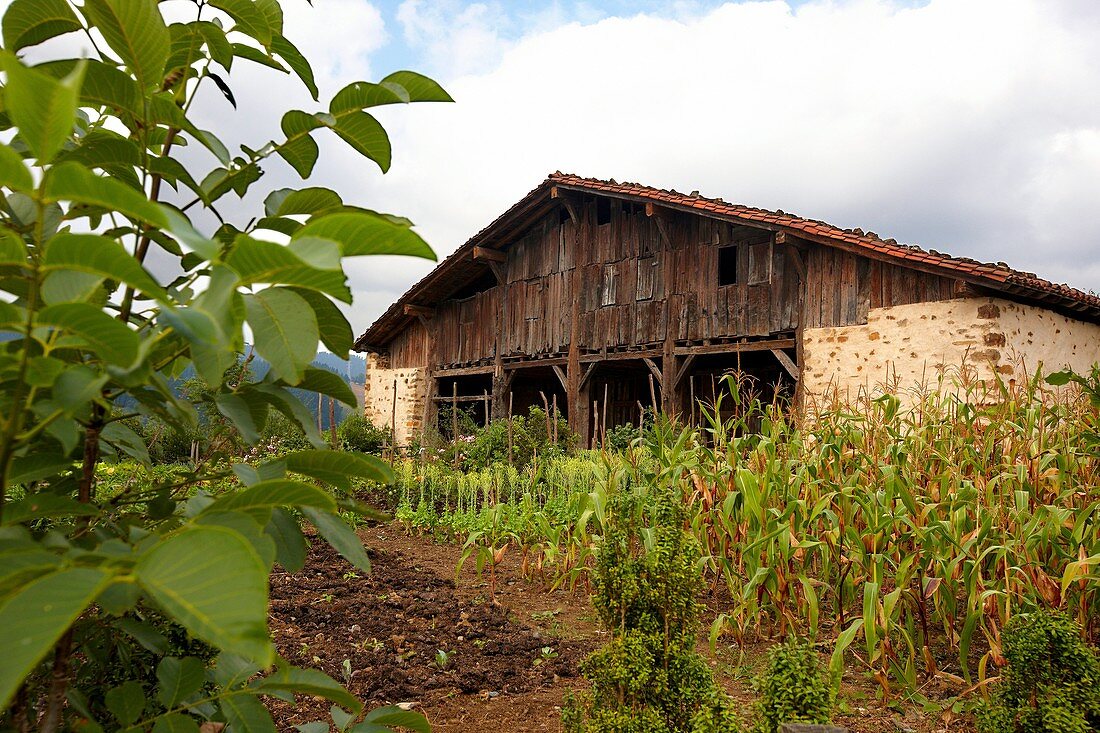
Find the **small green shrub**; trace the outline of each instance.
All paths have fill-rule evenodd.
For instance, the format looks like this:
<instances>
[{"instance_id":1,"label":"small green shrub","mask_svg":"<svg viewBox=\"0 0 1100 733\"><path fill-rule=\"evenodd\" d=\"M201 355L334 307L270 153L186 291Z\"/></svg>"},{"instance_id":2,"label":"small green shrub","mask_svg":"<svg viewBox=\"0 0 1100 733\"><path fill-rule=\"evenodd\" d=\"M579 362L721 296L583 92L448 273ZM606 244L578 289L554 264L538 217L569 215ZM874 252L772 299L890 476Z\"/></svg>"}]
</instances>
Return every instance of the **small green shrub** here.
<instances>
[{"instance_id":1,"label":"small green shrub","mask_svg":"<svg viewBox=\"0 0 1100 733\"><path fill-rule=\"evenodd\" d=\"M667 492L656 489L657 496L624 492L611 500L609 528L597 556L594 604L603 626L611 632L611 641L584 661L580 668L593 685L589 698L567 702L563 720L572 732L601 733L642 733L736 731L740 729L727 697L718 691L709 668L695 650L699 610L697 598L702 580L696 566L701 555L696 540L683 529L683 506Z\"/></svg>"},{"instance_id":2,"label":"small green shrub","mask_svg":"<svg viewBox=\"0 0 1100 733\"><path fill-rule=\"evenodd\" d=\"M362 414L351 414L339 424L337 432L341 448L345 450L355 451L377 455L381 455L383 449L390 441L390 434L388 430L375 425Z\"/></svg>"},{"instance_id":3,"label":"small green shrub","mask_svg":"<svg viewBox=\"0 0 1100 733\"><path fill-rule=\"evenodd\" d=\"M811 645L801 641L791 641L769 649L767 667L763 673L753 681L753 686L758 695L757 708L759 716L756 730L760 733L776 733L780 724L792 722L824 724L829 723L835 700L833 689Z\"/></svg>"},{"instance_id":4,"label":"small green shrub","mask_svg":"<svg viewBox=\"0 0 1100 733\"><path fill-rule=\"evenodd\" d=\"M559 414L556 427L543 408L532 406L526 416L516 415L511 418L512 444L511 460L514 467L525 468L537 459L551 458L572 452L576 444L576 436L570 432L567 421ZM503 463L509 460L508 440L509 420L497 420L484 427L477 427L465 412L460 411L459 435L457 440L450 444L442 456L448 463L456 464L463 470L474 471L483 469L495 463ZM444 417L441 410L440 425L449 425L449 417ZM556 443L554 437L555 431L558 437Z\"/></svg>"},{"instance_id":5,"label":"small green shrub","mask_svg":"<svg viewBox=\"0 0 1100 733\"><path fill-rule=\"evenodd\" d=\"M1100 731L1100 659L1092 648L1082 640L1080 626L1061 613L1040 612L1013 617L1003 631L1004 653L1007 663L991 700L980 708L978 714L978 730L982 733L1085 733Z\"/></svg>"},{"instance_id":6,"label":"small green shrub","mask_svg":"<svg viewBox=\"0 0 1100 733\"><path fill-rule=\"evenodd\" d=\"M289 419L281 413L273 410L268 416L259 446L260 452L273 455L313 448L302 427Z\"/></svg>"}]
</instances>

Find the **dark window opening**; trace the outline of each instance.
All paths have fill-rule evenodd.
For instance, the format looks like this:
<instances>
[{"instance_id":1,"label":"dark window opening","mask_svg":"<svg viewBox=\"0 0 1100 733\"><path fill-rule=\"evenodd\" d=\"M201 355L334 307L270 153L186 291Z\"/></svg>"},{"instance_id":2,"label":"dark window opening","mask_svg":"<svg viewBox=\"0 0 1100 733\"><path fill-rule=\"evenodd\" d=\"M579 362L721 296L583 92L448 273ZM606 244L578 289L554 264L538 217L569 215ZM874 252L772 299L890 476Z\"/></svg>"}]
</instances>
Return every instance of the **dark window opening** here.
<instances>
[{"instance_id":1,"label":"dark window opening","mask_svg":"<svg viewBox=\"0 0 1100 733\"><path fill-rule=\"evenodd\" d=\"M462 300L473 296L479 293L489 290L497 285L496 277L492 271L489 271L463 286L452 294L451 298L457 300Z\"/></svg>"},{"instance_id":2,"label":"dark window opening","mask_svg":"<svg viewBox=\"0 0 1100 733\"><path fill-rule=\"evenodd\" d=\"M605 198L597 198L596 207L596 221L598 225L608 224L611 220L611 203L609 199Z\"/></svg>"},{"instance_id":3,"label":"dark window opening","mask_svg":"<svg viewBox=\"0 0 1100 733\"><path fill-rule=\"evenodd\" d=\"M737 255L738 251L736 246L725 246L718 249L718 282L719 286L733 285L737 283Z\"/></svg>"}]
</instances>

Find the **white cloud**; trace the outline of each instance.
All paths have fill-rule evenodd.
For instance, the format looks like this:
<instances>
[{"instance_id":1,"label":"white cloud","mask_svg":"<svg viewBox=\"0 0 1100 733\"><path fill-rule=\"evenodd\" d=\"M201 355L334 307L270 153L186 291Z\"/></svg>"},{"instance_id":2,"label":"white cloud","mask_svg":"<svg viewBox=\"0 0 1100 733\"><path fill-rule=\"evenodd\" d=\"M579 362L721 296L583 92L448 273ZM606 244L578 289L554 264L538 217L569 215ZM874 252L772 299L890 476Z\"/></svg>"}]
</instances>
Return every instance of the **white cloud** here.
<instances>
[{"instance_id":1,"label":"white cloud","mask_svg":"<svg viewBox=\"0 0 1100 733\"><path fill-rule=\"evenodd\" d=\"M413 217L442 255L452 251L555 169L679 189L789 211L965 256L1001 261L1085 288L1100 289L1100 220L1093 216L1100 175L1100 45L1100 14L1090 2L1026 0L935 0L919 8L883 0L840 0L790 7L784 2L749 2L666 18L641 15L528 33L505 47L494 69L442 78L458 103L386 114L395 145L395 168L384 180L363 182L375 204ZM404 265L399 283L388 266L369 287L396 295L427 269ZM390 297L355 307L359 329L388 305ZM452 48L445 28L437 31L439 48ZM500 46L486 44L486 54L500 53Z\"/></svg>"}]
</instances>

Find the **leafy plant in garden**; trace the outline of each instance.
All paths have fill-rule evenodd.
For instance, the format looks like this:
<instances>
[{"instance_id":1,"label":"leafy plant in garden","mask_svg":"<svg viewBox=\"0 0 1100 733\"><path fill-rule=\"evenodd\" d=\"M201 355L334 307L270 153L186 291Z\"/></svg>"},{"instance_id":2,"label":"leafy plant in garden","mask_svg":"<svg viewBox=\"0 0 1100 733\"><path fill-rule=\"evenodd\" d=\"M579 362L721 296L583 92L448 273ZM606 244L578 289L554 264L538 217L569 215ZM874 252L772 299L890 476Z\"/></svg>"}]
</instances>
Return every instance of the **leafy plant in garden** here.
<instances>
[{"instance_id":1,"label":"leafy plant in garden","mask_svg":"<svg viewBox=\"0 0 1100 733\"><path fill-rule=\"evenodd\" d=\"M311 366L320 342L339 355L349 351L353 333L334 301L350 302L343 258L384 253L434 257L407 220L346 204L336 192L318 186L271 191L262 216L238 227L227 216L227 196L243 197L264 177L263 166L280 159L308 179L320 153L314 136L328 131L386 171L392 155L385 130L367 110L380 105L451 99L436 83L412 72L396 72L378 83L358 82L339 90L322 110L288 110L279 137L230 153L213 132L197 128L189 114L198 90L213 83L232 102L232 71L247 63L297 75L315 100L320 96L308 61L285 35L279 0L197 0L190 19L167 24L157 0L13 0L3 16L1 129L7 131L0 151L0 505L0 725L18 730L113 729L195 731L201 721L226 722L232 730L274 731L260 696L292 700L294 693L325 697L346 709L340 727L376 731L399 725L426 731L424 718L404 711L378 710L356 724L362 705L319 671L295 668L277 656L266 627L268 576L275 561L292 572L305 562L301 517L357 567L368 568L366 553L340 513L368 511L349 497L352 476L389 481L389 468L369 455L328 452L308 410L290 389L321 393L353 407L356 397L339 376ZM212 442L223 429L254 445L275 413L299 425L312 447L257 465L233 464L215 452L179 472L140 474L100 491L98 464L122 455L147 464L148 445L128 421L136 415L187 436L199 428L197 406L170 386L191 365L204 386L200 402L220 417L204 437ZM30 66L19 54L60 35L89 40L88 58L59 57ZM109 679L87 665L109 662L133 642L162 657L150 674L150 665L116 665ZM262 379L232 373L241 360L246 325L258 354L271 365ZM212 662L189 647L165 650L155 639L180 628L218 654ZM200 212L220 225L205 232L189 217ZM159 271L173 271L166 283L145 269L155 252Z\"/></svg>"},{"instance_id":2,"label":"leafy plant in garden","mask_svg":"<svg viewBox=\"0 0 1100 733\"><path fill-rule=\"evenodd\" d=\"M752 683L759 696L757 703L759 718L757 729L761 733L776 733L781 723L796 722L825 724L830 722L830 717L835 704L833 688L811 645L805 642L789 641L769 649L766 670Z\"/></svg>"},{"instance_id":3,"label":"leafy plant in garden","mask_svg":"<svg viewBox=\"0 0 1100 733\"><path fill-rule=\"evenodd\" d=\"M684 514L679 498L667 491L667 484L659 484L650 491L625 488L611 500L607 529L597 556L594 604L603 626L611 633L611 641L583 662L582 671L592 682L591 698L573 704L563 718L575 732L737 731L740 727L727 698L717 689L708 665L695 651L699 609L697 598L703 582L697 568L699 556L697 543L683 528Z\"/></svg>"},{"instance_id":4,"label":"leafy plant in garden","mask_svg":"<svg viewBox=\"0 0 1100 733\"><path fill-rule=\"evenodd\" d=\"M1088 733L1100 730L1100 656L1082 640L1080 627L1070 619L1059 613L1042 612L1016 616L1004 629L1004 653L1007 664L989 702L978 710L978 730L984 733Z\"/></svg>"},{"instance_id":5,"label":"leafy plant in garden","mask_svg":"<svg viewBox=\"0 0 1100 733\"><path fill-rule=\"evenodd\" d=\"M339 424L337 432L341 447L345 450L351 450L369 454L380 455L384 446L388 443L392 443L388 430L376 426L364 416L359 414L351 414Z\"/></svg>"}]
</instances>

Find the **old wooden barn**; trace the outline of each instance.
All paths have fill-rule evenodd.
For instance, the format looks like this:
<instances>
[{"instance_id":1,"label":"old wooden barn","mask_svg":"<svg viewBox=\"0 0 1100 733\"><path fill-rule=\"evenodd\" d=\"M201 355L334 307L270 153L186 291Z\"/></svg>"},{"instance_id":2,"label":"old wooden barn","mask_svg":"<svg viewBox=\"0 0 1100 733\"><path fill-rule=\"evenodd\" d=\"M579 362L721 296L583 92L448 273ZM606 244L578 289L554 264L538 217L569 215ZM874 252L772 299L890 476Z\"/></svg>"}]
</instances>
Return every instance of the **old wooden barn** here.
<instances>
[{"instance_id":1,"label":"old wooden barn","mask_svg":"<svg viewBox=\"0 0 1100 733\"><path fill-rule=\"evenodd\" d=\"M852 398L881 389L916 391L953 372L972 380L1012 379L1039 365L1088 369L1100 355L1100 298L1007 267L958 258L775 211L765 211L691 194L554 173L417 283L357 339L356 349L368 353L366 414L379 425L392 425L401 443L434 421L439 405L453 403L470 410L480 421L526 410L529 405L556 404L583 439L599 427L637 421L640 409L651 404L683 416L693 399L712 400L720 375L735 369L751 377L763 395Z\"/></svg>"}]
</instances>

